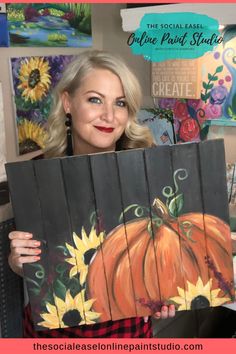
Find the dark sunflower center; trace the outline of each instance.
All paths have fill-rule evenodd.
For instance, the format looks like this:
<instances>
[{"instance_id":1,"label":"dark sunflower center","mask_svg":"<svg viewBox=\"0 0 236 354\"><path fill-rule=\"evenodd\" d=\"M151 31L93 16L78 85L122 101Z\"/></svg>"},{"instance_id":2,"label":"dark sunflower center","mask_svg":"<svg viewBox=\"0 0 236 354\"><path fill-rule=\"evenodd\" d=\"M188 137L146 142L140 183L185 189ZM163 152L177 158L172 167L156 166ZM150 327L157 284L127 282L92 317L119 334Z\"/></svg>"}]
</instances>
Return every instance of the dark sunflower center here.
<instances>
[{"instance_id":1,"label":"dark sunflower center","mask_svg":"<svg viewBox=\"0 0 236 354\"><path fill-rule=\"evenodd\" d=\"M39 69L35 69L31 71L28 79L28 84L31 89L33 89L40 81L40 73Z\"/></svg>"},{"instance_id":2,"label":"dark sunflower center","mask_svg":"<svg viewBox=\"0 0 236 354\"><path fill-rule=\"evenodd\" d=\"M80 323L82 319L82 318L79 311L75 309L74 310L70 310L63 315L62 320L65 325L69 327L74 326Z\"/></svg>"},{"instance_id":3,"label":"dark sunflower center","mask_svg":"<svg viewBox=\"0 0 236 354\"><path fill-rule=\"evenodd\" d=\"M84 263L85 265L89 265L90 262L93 256L96 251L96 249L92 248L90 249L84 253Z\"/></svg>"},{"instance_id":4,"label":"dark sunflower center","mask_svg":"<svg viewBox=\"0 0 236 354\"><path fill-rule=\"evenodd\" d=\"M191 301L191 308L192 310L205 308L210 306L209 300L204 296L200 295L198 296Z\"/></svg>"},{"instance_id":5,"label":"dark sunflower center","mask_svg":"<svg viewBox=\"0 0 236 354\"><path fill-rule=\"evenodd\" d=\"M40 149L42 148L34 141L29 138L25 140L19 144L20 155L21 154L23 154L39 150Z\"/></svg>"}]
</instances>

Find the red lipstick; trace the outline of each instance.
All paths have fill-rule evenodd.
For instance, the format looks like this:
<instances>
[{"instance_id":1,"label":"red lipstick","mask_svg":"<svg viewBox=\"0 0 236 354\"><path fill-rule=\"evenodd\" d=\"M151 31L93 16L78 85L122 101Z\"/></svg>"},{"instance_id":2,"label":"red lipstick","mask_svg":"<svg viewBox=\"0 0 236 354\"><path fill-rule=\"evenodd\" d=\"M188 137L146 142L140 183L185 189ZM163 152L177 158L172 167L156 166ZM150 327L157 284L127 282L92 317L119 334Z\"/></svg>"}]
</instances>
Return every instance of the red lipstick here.
<instances>
[{"instance_id":1,"label":"red lipstick","mask_svg":"<svg viewBox=\"0 0 236 354\"><path fill-rule=\"evenodd\" d=\"M114 130L114 128L110 127L96 126L94 126L95 128L103 132L108 133L112 133Z\"/></svg>"}]
</instances>

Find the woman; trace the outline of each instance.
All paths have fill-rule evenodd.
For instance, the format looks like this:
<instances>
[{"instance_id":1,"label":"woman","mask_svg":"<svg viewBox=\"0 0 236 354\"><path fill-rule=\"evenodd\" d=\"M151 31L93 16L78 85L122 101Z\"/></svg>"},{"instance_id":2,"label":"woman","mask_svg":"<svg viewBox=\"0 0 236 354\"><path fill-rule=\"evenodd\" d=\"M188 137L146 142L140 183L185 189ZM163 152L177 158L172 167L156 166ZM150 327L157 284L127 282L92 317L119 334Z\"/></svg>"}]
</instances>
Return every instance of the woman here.
<instances>
[{"instance_id":1,"label":"woman","mask_svg":"<svg viewBox=\"0 0 236 354\"><path fill-rule=\"evenodd\" d=\"M136 78L123 61L108 53L97 51L89 51L82 54L70 64L64 73L55 91L54 104L49 121L49 137L47 141L44 156L48 158L74 154L78 155L150 146L154 143L148 129L138 124L136 120L136 113L140 107L141 95L140 87ZM147 318L136 318L120 320L62 329L36 332L33 329L30 317L30 309L29 304L26 309L25 324L25 337L32 337L148 337L152 337L151 320ZM9 234L11 242L11 253L9 257L9 263L13 271L21 275L23 263L37 262L40 258L40 242L33 239L33 235L25 232L16 231ZM174 305L169 306L163 306L161 312L156 313L157 318L173 317L175 313Z\"/></svg>"}]
</instances>

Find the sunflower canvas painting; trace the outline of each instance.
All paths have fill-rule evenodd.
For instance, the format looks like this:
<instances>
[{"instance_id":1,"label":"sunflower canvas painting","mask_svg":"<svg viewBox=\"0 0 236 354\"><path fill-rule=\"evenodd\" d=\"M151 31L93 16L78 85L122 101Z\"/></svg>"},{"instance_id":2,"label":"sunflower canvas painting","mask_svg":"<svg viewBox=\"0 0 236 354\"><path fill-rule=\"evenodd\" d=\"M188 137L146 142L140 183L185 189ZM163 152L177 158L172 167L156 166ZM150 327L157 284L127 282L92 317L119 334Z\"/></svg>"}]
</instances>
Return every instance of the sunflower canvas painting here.
<instances>
[{"instance_id":1,"label":"sunflower canvas painting","mask_svg":"<svg viewBox=\"0 0 236 354\"><path fill-rule=\"evenodd\" d=\"M7 164L7 172L17 228L33 232L41 242L42 254L39 262L24 265L24 270L35 328L39 330L70 327L138 316L148 316L160 310L162 304L175 304L177 311L198 309L225 304L234 301L232 250L227 207L228 205L223 140L211 140L203 143L194 143L91 155L29 161Z\"/></svg>"},{"instance_id":2,"label":"sunflower canvas painting","mask_svg":"<svg viewBox=\"0 0 236 354\"><path fill-rule=\"evenodd\" d=\"M18 4L8 4L7 9L8 28L10 40L10 46L37 47L92 47L91 24L91 5L83 3L34 3L28 4L20 3Z\"/></svg>"},{"instance_id":3,"label":"sunflower canvas painting","mask_svg":"<svg viewBox=\"0 0 236 354\"><path fill-rule=\"evenodd\" d=\"M44 140L46 136L46 125L50 110L52 101L51 93L56 84L60 80L63 69L69 64L73 57L72 55L59 55L57 56L46 56L11 58L10 60L12 76L12 83L15 108L15 114L18 142L18 150L20 155L41 149L44 147Z\"/></svg>"}]
</instances>

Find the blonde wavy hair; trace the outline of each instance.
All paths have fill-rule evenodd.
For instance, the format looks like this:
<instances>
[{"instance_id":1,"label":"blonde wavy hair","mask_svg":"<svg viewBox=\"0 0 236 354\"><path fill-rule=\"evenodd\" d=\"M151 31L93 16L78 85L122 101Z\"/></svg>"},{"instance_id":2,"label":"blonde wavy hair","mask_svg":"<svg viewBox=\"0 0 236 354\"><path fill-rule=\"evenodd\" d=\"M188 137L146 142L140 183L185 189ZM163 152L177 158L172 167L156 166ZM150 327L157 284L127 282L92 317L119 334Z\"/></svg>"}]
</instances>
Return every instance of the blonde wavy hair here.
<instances>
[{"instance_id":1,"label":"blonde wavy hair","mask_svg":"<svg viewBox=\"0 0 236 354\"><path fill-rule=\"evenodd\" d=\"M128 123L123 134L116 144L117 150L145 147L153 146L153 138L148 128L138 123L136 116L141 104L141 89L138 80L124 62L119 58L109 53L102 51L93 50L84 52L78 56L68 65L54 91L53 96L53 103L52 108L48 122L48 137L45 143L44 155L48 158L53 157L66 156L66 146L67 142L66 137L65 114L61 97L64 92L68 92L72 96L79 87L83 79L91 69L105 69L109 70L120 78L123 87L128 109L129 115Z\"/></svg>"}]
</instances>

